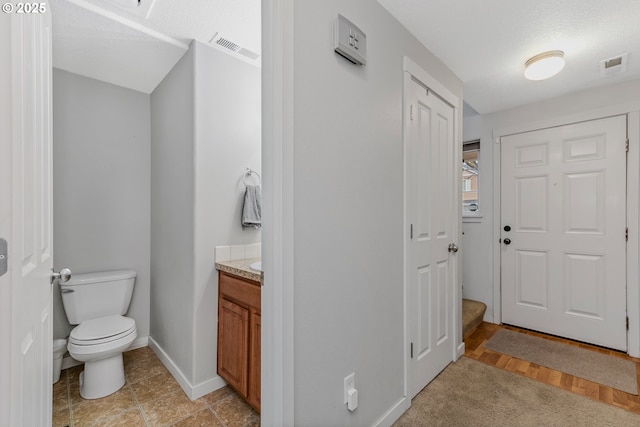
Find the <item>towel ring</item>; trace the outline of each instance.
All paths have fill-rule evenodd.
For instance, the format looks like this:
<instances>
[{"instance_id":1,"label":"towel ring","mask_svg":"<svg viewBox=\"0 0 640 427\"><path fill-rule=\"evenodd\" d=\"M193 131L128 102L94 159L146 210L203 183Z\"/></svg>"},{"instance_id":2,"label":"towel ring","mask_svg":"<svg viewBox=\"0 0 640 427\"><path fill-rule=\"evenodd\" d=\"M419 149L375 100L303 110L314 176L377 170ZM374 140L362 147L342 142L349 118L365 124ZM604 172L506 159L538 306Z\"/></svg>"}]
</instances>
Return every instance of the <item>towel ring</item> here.
<instances>
[{"instance_id":1,"label":"towel ring","mask_svg":"<svg viewBox=\"0 0 640 427\"><path fill-rule=\"evenodd\" d=\"M252 175L253 174L257 176L258 181L258 185L261 185L261 178L259 174L249 168L247 168L246 171L245 171L242 179L245 186L247 186L246 178Z\"/></svg>"}]
</instances>

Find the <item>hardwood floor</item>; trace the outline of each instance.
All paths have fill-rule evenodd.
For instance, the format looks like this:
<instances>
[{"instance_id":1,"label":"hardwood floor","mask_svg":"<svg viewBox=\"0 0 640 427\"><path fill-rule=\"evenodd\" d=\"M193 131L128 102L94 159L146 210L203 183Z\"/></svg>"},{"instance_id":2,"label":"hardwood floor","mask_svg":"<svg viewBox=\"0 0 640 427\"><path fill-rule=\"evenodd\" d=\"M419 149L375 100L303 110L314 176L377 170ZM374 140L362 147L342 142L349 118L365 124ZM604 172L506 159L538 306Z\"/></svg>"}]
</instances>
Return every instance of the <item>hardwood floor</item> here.
<instances>
[{"instance_id":1,"label":"hardwood floor","mask_svg":"<svg viewBox=\"0 0 640 427\"><path fill-rule=\"evenodd\" d=\"M501 329L508 329L556 341L636 362L636 378L640 387L640 375L638 374L640 366L640 359L631 357L623 353L569 340L514 327L502 325L497 325L483 322L475 331L465 338L465 356L502 369L545 383L558 387L571 392L640 414L640 396L630 394L577 377L490 350L484 348L483 344Z\"/></svg>"}]
</instances>

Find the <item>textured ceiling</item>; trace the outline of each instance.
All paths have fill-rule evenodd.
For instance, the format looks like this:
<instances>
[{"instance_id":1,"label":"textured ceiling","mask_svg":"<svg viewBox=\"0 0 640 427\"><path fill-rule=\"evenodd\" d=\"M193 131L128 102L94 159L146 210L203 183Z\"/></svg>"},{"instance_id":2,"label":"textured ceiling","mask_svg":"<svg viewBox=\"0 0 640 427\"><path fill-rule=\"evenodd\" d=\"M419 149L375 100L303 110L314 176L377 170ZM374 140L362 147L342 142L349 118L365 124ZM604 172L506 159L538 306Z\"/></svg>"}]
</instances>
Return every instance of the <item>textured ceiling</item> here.
<instances>
[{"instance_id":1,"label":"textured ceiling","mask_svg":"<svg viewBox=\"0 0 640 427\"><path fill-rule=\"evenodd\" d=\"M471 107L466 111L485 114L591 87L607 85L621 80L640 77L640 0L486 0L378 0L432 52L444 62L464 82L464 100ZM148 93L152 91L187 49L188 42L193 39L208 43L216 33L249 50L260 54L260 0L143 0L140 8L128 9L117 6L127 0L51 0L54 22L54 66L70 71ZM548 80L535 82L526 80L522 74L526 59L544 51L557 49L564 51L567 64L560 74ZM600 61L628 52L627 72L605 76L600 74Z\"/></svg>"},{"instance_id":2,"label":"textured ceiling","mask_svg":"<svg viewBox=\"0 0 640 427\"><path fill-rule=\"evenodd\" d=\"M53 61L55 67L100 80L147 93L151 92L187 50L189 42L194 39L207 44L217 34L255 53L260 53L261 10L259 0L142 0L141 6L131 9L120 7L124 0L50 0L53 19ZM251 62L259 65L260 59Z\"/></svg>"},{"instance_id":3,"label":"textured ceiling","mask_svg":"<svg viewBox=\"0 0 640 427\"><path fill-rule=\"evenodd\" d=\"M467 0L446 1L428 0L378 0L381 4L412 32L427 48L444 62L464 83L464 101L479 113L485 114L591 87L607 85L621 80L640 77L640 0L493 0L489 1ZM548 50L561 50L565 52L566 66L560 74L548 80L535 82L523 78L524 64L528 58ZM629 52L627 71L617 75L601 76L599 61Z\"/></svg>"}]
</instances>

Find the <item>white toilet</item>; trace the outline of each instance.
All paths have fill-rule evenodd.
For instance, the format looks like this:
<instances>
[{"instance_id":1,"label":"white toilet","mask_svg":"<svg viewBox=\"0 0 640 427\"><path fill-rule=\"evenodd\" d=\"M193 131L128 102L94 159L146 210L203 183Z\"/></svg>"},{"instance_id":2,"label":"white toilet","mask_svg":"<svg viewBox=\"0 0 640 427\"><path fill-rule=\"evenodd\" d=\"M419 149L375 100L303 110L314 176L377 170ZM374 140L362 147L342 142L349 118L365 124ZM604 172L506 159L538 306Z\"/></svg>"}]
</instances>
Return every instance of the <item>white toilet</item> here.
<instances>
[{"instance_id":1,"label":"white toilet","mask_svg":"<svg viewBox=\"0 0 640 427\"><path fill-rule=\"evenodd\" d=\"M126 271L110 271L75 275L68 281L60 284L63 304L69 323L77 326L72 330L69 338L68 351L72 358L85 363L84 370L80 375L80 395L86 399L97 399L113 393L120 389L125 383L125 378L122 353L133 343L137 336L135 320L122 316L127 312L132 296L136 271Z\"/></svg>"}]
</instances>

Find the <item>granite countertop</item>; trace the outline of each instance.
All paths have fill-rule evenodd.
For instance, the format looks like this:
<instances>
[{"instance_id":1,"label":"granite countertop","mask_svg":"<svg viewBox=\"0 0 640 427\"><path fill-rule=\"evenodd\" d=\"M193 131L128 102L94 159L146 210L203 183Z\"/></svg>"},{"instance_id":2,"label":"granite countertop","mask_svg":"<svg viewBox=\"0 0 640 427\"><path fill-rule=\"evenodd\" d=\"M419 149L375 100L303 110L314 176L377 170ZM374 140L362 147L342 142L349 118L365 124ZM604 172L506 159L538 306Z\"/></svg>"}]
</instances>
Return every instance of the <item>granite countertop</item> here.
<instances>
[{"instance_id":1,"label":"granite countertop","mask_svg":"<svg viewBox=\"0 0 640 427\"><path fill-rule=\"evenodd\" d=\"M244 259L229 261L219 261L215 263L216 269L227 273L247 279L259 282L262 282L263 272L251 270L249 265L253 263L261 260L261 258L250 258L248 259Z\"/></svg>"}]
</instances>

